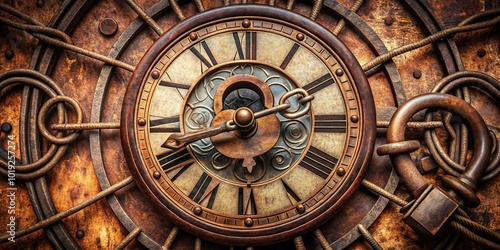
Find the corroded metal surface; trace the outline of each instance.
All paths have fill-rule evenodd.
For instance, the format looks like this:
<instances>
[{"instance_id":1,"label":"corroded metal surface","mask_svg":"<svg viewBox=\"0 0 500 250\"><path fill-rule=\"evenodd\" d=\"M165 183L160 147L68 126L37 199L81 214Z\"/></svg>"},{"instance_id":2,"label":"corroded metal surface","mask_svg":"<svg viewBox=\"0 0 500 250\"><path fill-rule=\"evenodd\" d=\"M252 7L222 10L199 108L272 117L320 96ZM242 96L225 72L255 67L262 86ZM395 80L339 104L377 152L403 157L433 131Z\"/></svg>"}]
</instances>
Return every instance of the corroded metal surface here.
<instances>
[{"instance_id":1,"label":"corroded metal surface","mask_svg":"<svg viewBox=\"0 0 500 250\"><path fill-rule=\"evenodd\" d=\"M46 44L58 36L51 33L43 42L25 32L0 24L0 74L15 69L33 69L47 75L57 84L57 96L66 95L72 99L56 99L65 102L77 101L83 112L83 122L109 125L87 125L90 130L83 131L74 142L62 143L60 155L47 137L56 140L73 132L63 129L50 131L50 125L62 121L65 111L69 123L77 123L77 112L70 106L49 109L47 120L36 116L46 101L58 102L42 91L17 85L0 90L0 123L8 122L0 135L0 144L4 151L14 142L19 167L15 181L15 223L17 232L51 216L71 209L105 189L128 178L130 174L121 146L118 125L124 92L134 67L162 32L170 30L182 19L192 17L198 12L229 4L240 4L240 1L156 1L152 0L134 1L39 1L3 1L8 5L36 19L41 23L67 33L73 46L110 57L94 59L79 52L70 51ZM472 219L498 232L500 225L498 199L499 179L495 175L500 159L499 107L500 43L496 25L492 28L455 35L401 55L366 72L377 110L377 147L385 144L390 120L397 107L413 97L430 92L450 93L463 98L476 109L491 132L478 138L475 131L462 128L468 123L444 113L419 113L412 117L416 123L408 123L405 142L416 141L420 144L400 144L389 150L416 149L408 158L424 177L419 181L438 186L463 187L450 196L470 195L474 192L481 202L477 208L465 209ZM377 56L445 29L478 21L461 22L470 15L500 7L496 1L385 1L255 1L260 4L274 5L283 8L293 6L292 10L314 20L339 36L361 65L365 65ZM219 245L198 239L167 221L133 183L62 220L12 242L0 243L1 249L101 248L106 249L128 245L129 249L156 248L190 249L197 248L218 249ZM425 238L404 224L400 207L361 186L335 216L317 229L293 240L268 247L286 249L302 246L308 249L320 249L327 242L334 248L365 249L374 240L385 249L430 249L448 238L440 234L432 239ZM397 178L388 155L375 155L363 179L393 192L397 185ZM479 145L489 137L494 141L491 159L482 178L475 172L470 180L470 171L461 168L471 162L484 161L469 144ZM0 226L10 223L7 176L1 175ZM52 154L59 155L55 165L45 164L43 172L33 173L19 165L40 161ZM403 187L402 183L394 193L400 197L418 196L422 188ZM457 247L461 249L480 249L478 245L461 236ZM37 119L41 120L53 135L38 133ZM1 9L0 16L20 21ZM8 227L1 226L0 236L6 234ZM19 82L34 80L36 76L24 74L32 80L13 80ZM341 31L339 23L346 24Z\"/></svg>"}]
</instances>

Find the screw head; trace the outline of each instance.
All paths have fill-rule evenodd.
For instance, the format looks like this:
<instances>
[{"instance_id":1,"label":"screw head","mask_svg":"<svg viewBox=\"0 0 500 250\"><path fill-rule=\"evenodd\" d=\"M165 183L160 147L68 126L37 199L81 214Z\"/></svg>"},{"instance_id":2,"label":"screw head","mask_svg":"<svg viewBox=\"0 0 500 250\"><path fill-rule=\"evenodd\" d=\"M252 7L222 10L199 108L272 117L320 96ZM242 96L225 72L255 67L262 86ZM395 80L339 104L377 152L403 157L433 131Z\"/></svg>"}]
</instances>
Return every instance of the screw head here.
<instances>
[{"instance_id":1,"label":"screw head","mask_svg":"<svg viewBox=\"0 0 500 250\"><path fill-rule=\"evenodd\" d=\"M198 216L202 214L203 211L202 207L198 206L193 209L194 214Z\"/></svg>"},{"instance_id":2,"label":"screw head","mask_svg":"<svg viewBox=\"0 0 500 250\"><path fill-rule=\"evenodd\" d=\"M11 60L14 56L14 52L11 50L6 50L4 53L4 55L7 60Z\"/></svg>"},{"instance_id":3,"label":"screw head","mask_svg":"<svg viewBox=\"0 0 500 250\"><path fill-rule=\"evenodd\" d=\"M197 40L198 38L198 34L196 32L192 32L189 34L189 38L193 41Z\"/></svg>"},{"instance_id":4,"label":"screw head","mask_svg":"<svg viewBox=\"0 0 500 250\"><path fill-rule=\"evenodd\" d=\"M76 235L76 236L78 239L82 239L85 235L85 232L82 230L77 230Z\"/></svg>"},{"instance_id":5,"label":"screw head","mask_svg":"<svg viewBox=\"0 0 500 250\"><path fill-rule=\"evenodd\" d=\"M485 49L481 48L477 50L477 56L479 57L483 57L487 54L486 53Z\"/></svg>"},{"instance_id":6,"label":"screw head","mask_svg":"<svg viewBox=\"0 0 500 250\"><path fill-rule=\"evenodd\" d=\"M151 77L154 79L158 79L160 76L160 72L157 70L153 70L151 74Z\"/></svg>"},{"instance_id":7,"label":"screw head","mask_svg":"<svg viewBox=\"0 0 500 250\"><path fill-rule=\"evenodd\" d=\"M99 30L103 35L108 36L112 36L116 33L118 29L118 25L116 21L114 19L110 18L106 18L102 20L101 21L99 24Z\"/></svg>"},{"instance_id":8,"label":"screw head","mask_svg":"<svg viewBox=\"0 0 500 250\"><path fill-rule=\"evenodd\" d=\"M351 122L356 123L359 121L359 117L356 115L352 115L350 118Z\"/></svg>"},{"instance_id":9,"label":"screw head","mask_svg":"<svg viewBox=\"0 0 500 250\"><path fill-rule=\"evenodd\" d=\"M242 26L245 28L249 28L251 25L251 23L249 19L244 19L242 22Z\"/></svg>"},{"instance_id":10,"label":"screw head","mask_svg":"<svg viewBox=\"0 0 500 250\"><path fill-rule=\"evenodd\" d=\"M306 209L304 205L302 204L298 204L296 207L296 211L300 214L303 214L304 213Z\"/></svg>"},{"instance_id":11,"label":"screw head","mask_svg":"<svg viewBox=\"0 0 500 250\"><path fill-rule=\"evenodd\" d=\"M153 177L156 179L159 179L161 176L160 172L156 171L153 173Z\"/></svg>"},{"instance_id":12,"label":"screw head","mask_svg":"<svg viewBox=\"0 0 500 250\"><path fill-rule=\"evenodd\" d=\"M417 71L416 69L413 73L413 77L416 79L417 79L421 78L422 74L422 73L421 71L417 69Z\"/></svg>"},{"instance_id":13,"label":"screw head","mask_svg":"<svg viewBox=\"0 0 500 250\"><path fill-rule=\"evenodd\" d=\"M10 123L6 122L2 123L1 127L1 131L7 134L9 134L12 130L12 125Z\"/></svg>"},{"instance_id":14,"label":"screw head","mask_svg":"<svg viewBox=\"0 0 500 250\"><path fill-rule=\"evenodd\" d=\"M139 118L138 121L138 125L141 126L147 125L146 124L146 120L143 118Z\"/></svg>"},{"instance_id":15,"label":"screw head","mask_svg":"<svg viewBox=\"0 0 500 250\"><path fill-rule=\"evenodd\" d=\"M345 168L341 167L339 167L336 172L336 174L340 176L344 176L346 173L346 172Z\"/></svg>"},{"instance_id":16,"label":"screw head","mask_svg":"<svg viewBox=\"0 0 500 250\"><path fill-rule=\"evenodd\" d=\"M249 227L253 226L253 219L249 218L246 218L244 221L245 226Z\"/></svg>"},{"instance_id":17,"label":"screw head","mask_svg":"<svg viewBox=\"0 0 500 250\"><path fill-rule=\"evenodd\" d=\"M303 41L305 38L304 34L300 33L299 32L296 36L296 39L299 41Z\"/></svg>"},{"instance_id":18,"label":"screw head","mask_svg":"<svg viewBox=\"0 0 500 250\"><path fill-rule=\"evenodd\" d=\"M385 25L389 26L393 24L394 22L394 18L391 16L389 16L385 18L384 21Z\"/></svg>"}]
</instances>

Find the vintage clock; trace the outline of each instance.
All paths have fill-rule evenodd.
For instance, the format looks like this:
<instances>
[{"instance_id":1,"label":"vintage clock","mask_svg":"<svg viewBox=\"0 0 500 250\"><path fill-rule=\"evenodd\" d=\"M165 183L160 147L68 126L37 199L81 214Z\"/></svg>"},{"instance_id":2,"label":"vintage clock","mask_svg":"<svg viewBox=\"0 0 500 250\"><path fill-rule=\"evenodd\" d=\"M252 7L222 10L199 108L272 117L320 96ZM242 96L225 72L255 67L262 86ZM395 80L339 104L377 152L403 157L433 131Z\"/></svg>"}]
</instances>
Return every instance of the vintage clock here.
<instances>
[{"instance_id":1,"label":"vintage clock","mask_svg":"<svg viewBox=\"0 0 500 250\"><path fill-rule=\"evenodd\" d=\"M264 245L292 239L316 228L336 213L359 185L371 157L375 136L375 114L373 97L363 71L349 50L333 34L306 18L286 10L253 5L242 7L235 6L211 10L180 23L160 37L142 58L131 79L125 95L121 121L122 141L129 166L142 192L175 224L185 230L208 240L230 245Z\"/></svg>"},{"instance_id":2,"label":"vintage clock","mask_svg":"<svg viewBox=\"0 0 500 250\"><path fill-rule=\"evenodd\" d=\"M31 1L22 0L0 2L0 194L0 249L261 249L385 249L477 249L480 244L492 249L499 246L497 233L500 223L497 189L500 158L500 126L498 102L500 98L498 43L499 4L494 1L459 0L444 4L435 0L279 0L125 0ZM477 205L478 200L482 203L475 209L465 208L466 203Z\"/></svg>"}]
</instances>

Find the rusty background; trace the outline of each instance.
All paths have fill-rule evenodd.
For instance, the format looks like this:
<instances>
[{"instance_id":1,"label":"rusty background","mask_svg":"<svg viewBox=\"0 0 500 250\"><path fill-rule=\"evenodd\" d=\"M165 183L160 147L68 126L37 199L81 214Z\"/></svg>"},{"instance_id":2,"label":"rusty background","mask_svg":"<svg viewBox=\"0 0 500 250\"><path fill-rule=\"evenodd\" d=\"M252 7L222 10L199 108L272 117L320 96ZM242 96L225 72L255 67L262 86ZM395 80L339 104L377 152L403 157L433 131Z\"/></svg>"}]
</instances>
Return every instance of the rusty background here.
<instances>
[{"instance_id":1,"label":"rusty background","mask_svg":"<svg viewBox=\"0 0 500 250\"><path fill-rule=\"evenodd\" d=\"M58 165L46 174L46 183L57 211L66 211L101 191L91 160L90 148L95 146L88 140L90 132L86 131L70 146ZM105 55L109 52L123 30L138 16L124 1L104 0L92 3L69 35L75 45ZM388 49L393 49L424 38L428 33L409 10L408 5L392 0L365 0L356 14L373 29ZM68 232L82 249L110 249L118 245L129 232L117 218L106 200L102 200L63 220ZM85 122L89 119L96 84L103 62L78 54L62 50L54 62L40 67L54 67L51 76L68 96L75 98L82 106ZM407 99L431 91L435 83L449 73L440 60L436 46L427 46L392 58L401 77ZM455 35L454 39L466 70L483 72L498 79L500 75L500 26L494 28ZM440 239L427 239L419 235L403 222L399 207L390 202L381 215L368 230L384 249L431 249ZM28 69L39 40L26 32L0 24L0 73L14 69ZM445 27L453 27L468 16L482 11L500 8L499 0L463 0L445 1L431 0L426 3L435 11ZM500 181L498 176L485 183L479 183L477 192L482 203L476 208L467 210L472 219L493 230L500 232ZM2 3L12 6L47 25L64 3L56 0L21 1L3 0ZM131 73L118 68L112 78L113 83L104 102L105 121L119 121L121 100ZM14 126L11 134L19 135L20 106L23 87L16 86L0 93L0 123L8 121ZM115 183L127 176L128 170L120 148L119 130L102 131L102 139L104 143L105 163L117 165L124 172L110 174L110 182ZM16 223L21 229L37 223L37 219L24 181L16 180ZM472 104L490 126L500 127L500 100L494 100L480 91L472 89L471 94ZM120 60L136 66L141 57L157 37L151 29L144 29L128 47ZM361 39L358 32L347 26L339 36L348 46L362 65L374 58L373 50ZM394 107L397 101L392 97L386 74L378 72L368 78L374 94L376 107ZM53 249L47 235L41 229L34 233L0 245L0 249ZM6 192L8 186L3 175L0 179L0 235L4 235L8 221ZM180 22L170 9L158 18L158 22L165 31ZM315 20L330 29L334 28L339 19L324 9ZM298 2L293 10L305 15L310 15L312 2ZM417 164L430 153L424 147L411 155ZM457 246L461 249L482 249L466 239L461 239ZM197 10L193 2L181 5L187 16L195 14ZM442 171L435 170L424 176L430 182L436 182L442 175ZM358 239L348 248L353 249L366 249L370 246L362 239ZM129 202L131 210L135 209L139 218L141 209L148 209L148 204ZM100 21L111 17L118 25L115 33L112 26L100 25ZM137 0L138 5L146 10L155 4L154 0ZM404 199L410 196L403 185L399 184L396 194ZM134 239L127 249L143 249L142 244ZM387 156L377 158L379 166L388 166L389 162ZM221 5L213 1L204 1L206 9ZM3 132L0 137L0 145L7 149L7 140ZM409 136L422 140L422 131L415 131ZM355 1L341 0L340 4L350 7ZM135 188L125 188L118 192L140 192ZM443 144L449 139L445 133L440 133ZM161 217L144 217L143 220L161 220ZM276 1L276 5L284 7L285 1ZM165 234L166 228L158 228L159 234ZM9 17L6 13L0 11L0 16ZM18 147L15 155L22 155ZM190 237L184 233L177 237ZM42 151L48 148L46 141Z\"/></svg>"}]
</instances>

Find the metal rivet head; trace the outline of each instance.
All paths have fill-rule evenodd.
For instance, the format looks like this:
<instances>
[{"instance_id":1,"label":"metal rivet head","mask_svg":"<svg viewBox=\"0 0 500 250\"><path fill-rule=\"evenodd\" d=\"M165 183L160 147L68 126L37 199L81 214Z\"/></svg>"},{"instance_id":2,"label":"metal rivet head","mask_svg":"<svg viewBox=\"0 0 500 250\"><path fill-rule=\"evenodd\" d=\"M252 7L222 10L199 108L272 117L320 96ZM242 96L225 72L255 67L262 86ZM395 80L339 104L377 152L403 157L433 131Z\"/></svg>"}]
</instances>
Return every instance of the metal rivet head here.
<instances>
[{"instance_id":1,"label":"metal rivet head","mask_svg":"<svg viewBox=\"0 0 500 250\"><path fill-rule=\"evenodd\" d=\"M139 118L138 121L138 125L141 126L147 125L146 124L146 120L143 118Z\"/></svg>"},{"instance_id":2,"label":"metal rivet head","mask_svg":"<svg viewBox=\"0 0 500 250\"><path fill-rule=\"evenodd\" d=\"M477 56L479 57L483 57L487 54L486 53L485 49L481 48L477 50Z\"/></svg>"},{"instance_id":3,"label":"metal rivet head","mask_svg":"<svg viewBox=\"0 0 500 250\"><path fill-rule=\"evenodd\" d=\"M385 25L389 26L393 24L394 22L394 18L391 16L389 16L385 18L384 21Z\"/></svg>"},{"instance_id":4,"label":"metal rivet head","mask_svg":"<svg viewBox=\"0 0 500 250\"><path fill-rule=\"evenodd\" d=\"M254 220L250 218L246 218L244 221L245 226L249 227L253 226L254 221L252 221Z\"/></svg>"},{"instance_id":5,"label":"metal rivet head","mask_svg":"<svg viewBox=\"0 0 500 250\"><path fill-rule=\"evenodd\" d=\"M336 174L340 176L344 176L346 173L346 172L345 168L341 167L339 167L336 172Z\"/></svg>"},{"instance_id":6,"label":"metal rivet head","mask_svg":"<svg viewBox=\"0 0 500 250\"><path fill-rule=\"evenodd\" d=\"M193 209L194 214L199 216L200 215L201 215L203 211L202 207L198 206Z\"/></svg>"},{"instance_id":7,"label":"metal rivet head","mask_svg":"<svg viewBox=\"0 0 500 250\"><path fill-rule=\"evenodd\" d=\"M296 39L299 41L303 41L305 38L304 34L300 33L299 32L296 36Z\"/></svg>"},{"instance_id":8,"label":"metal rivet head","mask_svg":"<svg viewBox=\"0 0 500 250\"><path fill-rule=\"evenodd\" d=\"M415 70L413 73L413 77L416 79L417 79L421 78L422 74L423 73L419 70Z\"/></svg>"},{"instance_id":9,"label":"metal rivet head","mask_svg":"<svg viewBox=\"0 0 500 250\"><path fill-rule=\"evenodd\" d=\"M337 76L341 76L344 75L344 70L340 68L336 69L335 73Z\"/></svg>"},{"instance_id":10,"label":"metal rivet head","mask_svg":"<svg viewBox=\"0 0 500 250\"><path fill-rule=\"evenodd\" d=\"M351 122L356 123L359 121L359 117L356 115L352 115L350 118Z\"/></svg>"},{"instance_id":11,"label":"metal rivet head","mask_svg":"<svg viewBox=\"0 0 500 250\"><path fill-rule=\"evenodd\" d=\"M298 204L296 207L296 211L300 214L303 214L304 213L306 209L304 205L302 204Z\"/></svg>"},{"instance_id":12,"label":"metal rivet head","mask_svg":"<svg viewBox=\"0 0 500 250\"><path fill-rule=\"evenodd\" d=\"M158 79L160 76L160 72L157 70L153 70L151 74L151 77L154 79Z\"/></svg>"},{"instance_id":13,"label":"metal rivet head","mask_svg":"<svg viewBox=\"0 0 500 250\"><path fill-rule=\"evenodd\" d=\"M106 36L110 36L114 35L117 31L118 27L118 25L115 20L114 20L111 18L104 18L99 24L99 30L102 34Z\"/></svg>"},{"instance_id":14,"label":"metal rivet head","mask_svg":"<svg viewBox=\"0 0 500 250\"><path fill-rule=\"evenodd\" d=\"M156 179L159 179L161 176L160 172L156 171L153 173L153 177Z\"/></svg>"},{"instance_id":15,"label":"metal rivet head","mask_svg":"<svg viewBox=\"0 0 500 250\"><path fill-rule=\"evenodd\" d=\"M251 25L251 23L249 19L244 19L242 23L242 26L245 28L249 28Z\"/></svg>"},{"instance_id":16,"label":"metal rivet head","mask_svg":"<svg viewBox=\"0 0 500 250\"><path fill-rule=\"evenodd\" d=\"M1 131L7 134L9 134L12 130L12 125L10 123L6 122L2 123L1 127Z\"/></svg>"},{"instance_id":17,"label":"metal rivet head","mask_svg":"<svg viewBox=\"0 0 500 250\"><path fill-rule=\"evenodd\" d=\"M11 60L14 56L14 52L11 50L6 50L4 53L4 55L6 59Z\"/></svg>"},{"instance_id":18,"label":"metal rivet head","mask_svg":"<svg viewBox=\"0 0 500 250\"><path fill-rule=\"evenodd\" d=\"M189 38L193 41L197 40L198 38L198 34L196 32L192 32L189 34Z\"/></svg>"},{"instance_id":19,"label":"metal rivet head","mask_svg":"<svg viewBox=\"0 0 500 250\"><path fill-rule=\"evenodd\" d=\"M36 1L37 8L38 7L40 8L44 6L44 1L43 0L40 0Z\"/></svg>"},{"instance_id":20,"label":"metal rivet head","mask_svg":"<svg viewBox=\"0 0 500 250\"><path fill-rule=\"evenodd\" d=\"M76 236L78 239L82 239L85 235L85 232L82 230L77 230L76 235Z\"/></svg>"}]
</instances>

